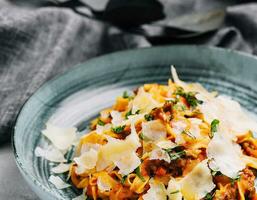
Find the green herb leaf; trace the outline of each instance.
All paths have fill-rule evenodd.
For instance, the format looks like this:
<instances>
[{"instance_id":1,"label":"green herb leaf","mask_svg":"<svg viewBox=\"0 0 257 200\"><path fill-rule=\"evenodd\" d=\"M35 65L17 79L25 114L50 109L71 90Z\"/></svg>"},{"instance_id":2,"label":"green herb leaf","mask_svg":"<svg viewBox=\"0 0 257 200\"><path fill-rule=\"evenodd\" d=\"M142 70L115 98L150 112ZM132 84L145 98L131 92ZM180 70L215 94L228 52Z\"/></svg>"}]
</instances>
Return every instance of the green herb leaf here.
<instances>
[{"instance_id":1,"label":"green herb leaf","mask_svg":"<svg viewBox=\"0 0 257 200\"><path fill-rule=\"evenodd\" d=\"M148 114L144 115L144 117L146 121L150 121L154 119L154 118L151 114Z\"/></svg>"},{"instance_id":2,"label":"green herb leaf","mask_svg":"<svg viewBox=\"0 0 257 200\"><path fill-rule=\"evenodd\" d=\"M125 119L128 119L128 116L132 115L132 110L128 111L125 115Z\"/></svg>"},{"instance_id":3,"label":"green herb leaf","mask_svg":"<svg viewBox=\"0 0 257 200\"><path fill-rule=\"evenodd\" d=\"M240 174L236 174L238 175L234 178L231 178L231 184L234 185L234 183L240 180L241 178Z\"/></svg>"},{"instance_id":4,"label":"green herb leaf","mask_svg":"<svg viewBox=\"0 0 257 200\"><path fill-rule=\"evenodd\" d=\"M174 194L179 193L179 190L176 190L170 193L171 195Z\"/></svg>"},{"instance_id":5,"label":"green herb leaf","mask_svg":"<svg viewBox=\"0 0 257 200\"><path fill-rule=\"evenodd\" d=\"M149 141L150 139L144 135L142 134L144 133L140 133L139 136L140 139L144 141Z\"/></svg>"},{"instance_id":6,"label":"green herb leaf","mask_svg":"<svg viewBox=\"0 0 257 200\"><path fill-rule=\"evenodd\" d=\"M186 155L186 152L183 150L182 150L178 152L174 152L173 153L174 149L162 149L167 152L169 156L171 161L174 160L180 159L182 157Z\"/></svg>"},{"instance_id":7,"label":"green herb leaf","mask_svg":"<svg viewBox=\"0 0 257 200\"><path fill-rule=\"evenodd\" d=\"M140 110L138 110L134 113L137 114L141 113L140 112Z\"/></svg>"},{"instance_id":8,"label":"green herb leaf","mask_svg":"<svg viewBox=\"0 0 257 200\"><path fill-rule=\"evenodd\" d=\"M182 133L183 134L185 134L194 139L196 139L196 138L191 132L187 131L184 130Z\"/></svg>"},{"instance_id":9,"label":"green herb leaf","mask_svg":"<svg viewBox=\"0 0 257 200\"><path fill-rule=\"evenodd\" d=\"M145 180L141 173L140 168L141 167L137 167L135 170L136 175L144 182Z\"/></svg>"},{"instance_id":10,"label":"green herb leaf","mask_svg":"<svg viewBox=\"0 0 257 200\"><path fill-rule=\"evenodd\" d=\"M212 200L213 199L213 195L209 193L203 198L206 200Z\"/></svg>"},{"instance_id":11,"label":"green herb leaf","mask_svg":"<svg viewBox=\"0 0 257 200\"><path fill-rule=\"evenodd\" d=\"M217 128L219 124L219 120L215 119L211 122L211 127L210 136L209 134L210 138L213 138L215 132L216 133L217 132Z\"/></svg>"},{"instance_id":12,"label":"green herb leaf","mask_svg":"<svg viewBox=\"0 0 257 200\"><path fill-rule=\"evenodd\" d=\"M125 126L125 125L121 126L113 127L110 129L115 133L119 134L120 133L124 130Z\"/></svg>"},{"instance_id":13,"label":"green herb leaf","mask_svg":"<svg viewBox=\"0 0 257 200\"><path fill-rule=\"evenodd\" d=\"M99 118L97 124L101 126L104 126L106 124L100 119Z\"/></svg>"},{"instance_id":14,"label":"green herb leaf","mask_svg":"<svg viewBox=\"0 0 257 200\"><path fill-rule=\"evenodd\" d=\"M183 89L184 88L178 88L176 92L177 95L184 97L189 105L194 108L195 107L199 104L202 104L203 102L199 100L195 97L196 93L192 92L190 92L186 93Z\"/></svg>"},{"instance_id":15,"label":"green herb leaf","mask_svg":"<svg viewBox=\"0 0 257 200\"><path fill-rule=\"evenodd\" d=\"M124 91L123 94L123 96L121 97L125 98L129 98L128 92L126 91Z\"/></svg>"},{"instance_id":16,"label":"green herb leaf","mask_svg":"<svg viewBox=\"0 0 257 200\"><path fill-rule=\"evenodd\" d=\"M123 186L127 178L127 175L123 176L121 180L121 183Z\"/></svg>"}]
</instances>

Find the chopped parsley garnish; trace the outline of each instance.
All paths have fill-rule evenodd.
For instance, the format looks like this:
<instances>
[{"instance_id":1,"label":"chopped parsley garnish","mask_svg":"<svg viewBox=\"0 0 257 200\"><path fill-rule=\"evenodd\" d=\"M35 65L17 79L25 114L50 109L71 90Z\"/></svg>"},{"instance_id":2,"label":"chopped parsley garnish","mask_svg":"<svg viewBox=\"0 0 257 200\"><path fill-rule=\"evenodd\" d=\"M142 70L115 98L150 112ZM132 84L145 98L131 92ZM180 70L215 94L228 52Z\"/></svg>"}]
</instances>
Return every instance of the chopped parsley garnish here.
<instances>
[{"instance_id":1,"label":"chopped parsley garnish","mask_svg":"<svg viewBox=\"0 0 257 200\"><path fill-rule=\"evenodd\" d=\"M171 196L173 194L179 193L179 190L174 190L176 191L170 192Z\"/></svg>"},{"instance_id":2,"label":"chopped parsley garnish","mask_svg":"<svg viewBox=\"0 0 257 200\"><path fill-rule=\"evenodd\" d=\"M137 167L135 170L136 175L144 182L145 180L141 173L140 168L141 167Z\"/></svg>"},{"instance_id":3,"label":"chopped parsley garnish","mask_svg":"<svg viewBox=\"0 0 257 200\"><path fill-rule=\"evenodd\" d=\"M113 127L111 129L113 132L118 134L124 131L125 127L125 125L121 126Z\"/></svg>"},{"instance_id":4,"label":"chopped parsley garnish","mask_svg":"<svg viewBox=\"0 0 257 200\"><path fill-rule=\"evenodd\" d=\"M128 111L125 115L125 119L128 119L128 116L132 115L132 110Z\"/></svg>"},{"instance_id":5,"label":"chopped parsley garnish","mask_svg":"<svg viewBox=\"0 0 257 200\"><path fill-rule=\"evenodd\" d=\"M186 152L183 150L176 152L174 152L174 148L170 149L162 149L167 152L169 156L171 161L174 160L180 159L182 157L186 155Z\"/></svg>"},{"instance_id":6,"label":"chopped parsley garnish","mask_svg":"<svg viewBox=\"0 0 257 200\"><path fill-rule=\"evenodd\" d=\"M212 200L213 199L213 195L209 193L203 198L206 200Z\"/></svg>"},{"instance_id":7,"label":"chopped parsley garnish","mask_svg":"<svg viewBox=\"0 0 257 200\"><path fill-rule=\"evenodd\" d=\"M215 119L211 122L211 127L210 136L209 134L210 138L213 138L215 132L216 133L217 132L217 128L219 124L219 120Z\"/></svg>"},{"instance_id":8,"label":"chopped parsley garnish","mask_svg":"<svg viewBox=\"0 0 257 200\"><path fill-rule=\"evenodd\" d=\"M140 110L138 110L134 113L137 114L141 113L140 112Z\"/></svg>"},{"instance_id":9,"label":"chopped parsley garnish","mask_svg":"<svg viewBox=\"0 0 257 200\"><path fill-rule=\"evenodd\" d=\"M123 186L127 178L127 175L123 176L121 180L121 183Z\"/></svg>"},{"instance_id":10,"label":"chopped parsley garnish","mask_svg":"<svg viewBox=\"0 0 257 200\"><path fill-rule=\"evenodd\" d=\"M241 174L236 174L238 175L234 178L231 178L231 183L233 186L235 182L240 181L241 176L239 175Z\"/></svg>"},{"instance_id":11,"label":"chopped parsley garnish","mask_svg":"<svg viewBox=\"0 0 257 200\"><path fill-rule=\"evenodd\" d=\"M129 98L128 92L126 91L124 91L122 97L125 98Z\"/></svg>"},{"instance_id":12,"label":"chopped parsley garnish","mask_svg":"<svg viewBox=\"0 0 257 200\"><path fill-rule=\"evenodd\" d=\"M144 133L140 133L139 136L140 139L144 141L149 141L150 139L144 135L142 134Z\"/></svg>"},{"instance_id":13,"label":"chopped parsley garnish","mask_svg":"<svg viewBox=\"0 0 257 200\"><path fill-rule=\"evenodd\" d=\"M128 111L125 115L125 119L128 119L128 116L133 115L135 115L140 113L140 110L138 110L133 114L131 109L130 111Z\"/></svg>"},{"instance_id":14,"label":"chopped parsley garnish","mask_svg":"<svg viewBox=\"0 0 257 200\"><path fill-rule=\"evenodd\" d=\"M196 93L192 92L186 92L182 89L184 88L178 88L176 92L176 94L180 96L185 98L187 102L191 107L195 107L199 104L200 104L204 103L200 100L199 100L195 97Z\"/></svg>"},{"instance_id":15,"label":"chopped parsley garnish","mask_svg":"<svg viewBox=\"0 0 257 200\"><path fill-rule=\"evenodd\" d=\"M101 126L104 126L106 124L100 119L99 118L97 124Z\"/></svg>"},{"instance_id":16,"label":"chopped parsley garnish","mask_svg":"<svg viewBox=\"0 0 257 200\"><path fill-rule=\"evenodd\" d=\"M150 121L154 119L154 118L151 114L148 114L144 115L144 117L146 121Z\"/></svg>"},{"instance_id":17,"label":"chopped parsley garnish","mask_svg":"<svg viewBox=\"0 0 257 200\"><path fill-rule=\"evenodd\" d=\"M189 131L185 131L185 130L181 133L184 134L185 134L194 139L196 139L196 137Z\"/></svg>"}]
</instances>

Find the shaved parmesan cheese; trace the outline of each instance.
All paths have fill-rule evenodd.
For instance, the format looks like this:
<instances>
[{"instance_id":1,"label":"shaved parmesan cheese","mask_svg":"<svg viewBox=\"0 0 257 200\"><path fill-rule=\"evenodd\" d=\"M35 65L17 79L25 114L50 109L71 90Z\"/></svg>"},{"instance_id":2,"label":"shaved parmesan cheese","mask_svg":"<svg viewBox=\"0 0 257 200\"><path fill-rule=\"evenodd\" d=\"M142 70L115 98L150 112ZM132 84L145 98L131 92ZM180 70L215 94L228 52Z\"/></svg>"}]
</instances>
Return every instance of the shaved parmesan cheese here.
<instances>
[{"instance_id":1,"label":"shaved parmesan cheese","mask_svg":"<svg viewBox=\"0 0 257 200\"><path fill-rule=\"evenodd\" d=\"M172 130L176 135L179 134L180 134L186 129L187 125L185 121L181 120L177 121L172 121Z\"/></svg>"},{"instance_id":2,"label":"shaved parmesan cheese","mask_svg":"<svg viewBox=\"0 0 257 200\"><path fill-rule=\"evenodd\" d=\"M112 124L106 124L103 126L97 124L96 129L96 133L99 134L103 134L104 131L109 130L110 130L112 126L110 125Z\"/></svg>"},{"instance_id":3,"label":"shaved parmesan cheese","mask_svg":"<svg viewBox=\"0 0 257 200\"><path fill-rule=\"evenodd\" d=\"M213 138L210 142L207 148L207 157L211 160L210 165L211 168L217 168L212 170L216 170L218 169L223 174L231 178L235 178L238 174L239 171L245 168L245 164L243 160L242 159L242 155L239 144L233 143L233 142L225 137L222 136L222 133L219 132L215 133Z\"/></svg>"},{"instance_id":4,"label":"shaved parmesan cheese","mask_svg":"<svg viewBox=\"0 0 257 200\"><path fill-rule=\"evenodd\" d=\"M162 124L160 120L152 120L154 121L144 122L142 124L142 131L143 135L147 137L149 139L155 141L155 140L159 140L166 137L166 129L164 125Z\"/></svg>"},{"instance_id":5,"label":"shaved parmesan cheese","mask_svg":"<svg viewBox=\"0 0 257 200\"><path fill-rule=\"evenodd\" d=\"M210 192L216 187L212 180L212 176L210 170L207 165L207 160L205 160L200 163L188 174L180 181L181 188L181 192L183 196L186 200L196 200L201 199L206 196L206 194Z\"/></svg>"},{"instance_id":6,"label":"shaved parmesan cheese","mask_svg":"<svg viewBox=\"0 0 257 200\"><path fill-rule=\"evenodd\" d=\"M153 150L150 154L149 160L163 160L169 163L170 163L170 158L167 152L161 149L161 148L157 148Z\"/></svg>"},{"instance_id":7,"label":"shaved parmesan cheese","mask_svg":"<svg viewBox=\"0 0 257 200\"><path fill-rule=\"evenodd\" d=\"M210 123L215 119L219 119L222 125L228 128L229 131L234 134L238 136L239 135L245 134L246 132L250 130L256 132L257 132L257 124L253 119L249 117L250 115L243 111L243 110L238 102L234 101L227 97L223 96L219 96L219 97L213 99L200 105L199 107L201 111L204 115L205 119L208 123Z\"/></svg>"},{"instance_id":8,"label":"shaved parmesan cheese","mask_svg":"<svg viewBox=\"0 0 257 200\"><path fill-rule=\"evenodd\" d=\"M72 186L63 181L60 177L52 175L51 175L48 180L58 189L64 189L69 187Z\"/></svg>"},{"instance_id":9,"label":"shaved parmesan cheese","mask_svg":"<svg viewBox=\"0 0 257 200\"><path fill-rule=\"evenodd\" d=\"M110 112L112 119L112 123L114 126L118 126L122 124L123 122L123 120L122 113L117 111L112 111Z\"/></svg>"},{"instance_id":10,"label":"shaved parmesan cheese","mask_svg":"<svg viewBox=\"0 0 257 200\"><path fill-rule=\"evenodd\" d=\"M99 190L102 192L110 191L111 189L113 184L111 183L115 181L111 181L110 179L110 176L105 173L101 173L101 174L102 175L98 176L97 181L97 185Z\"/></svg>"},{"instance_id":11,"label":"shaved parmesan cheese","mask_svg":"<svg viewBox=\"0 0 257 200\"><path fill-rule=\"evenodd\" d=\"M143 198L143 200L166 200L167 196L165 187L163 183L155 181L156 180L150 179L149 184L150 184L150 188L147 192L147 193L142 196Z\"/></svg>"},{"instance_id":12,"label":"shaved parmesan cheese","mask_svg":"<svg viewBox=\"0 0 257 200\"><path fill-rule=\"evenodd\" d=\"M74 160L77 165L76 172L77 174L81 174L88 170L93 169L96 165L98 158L98 151L95 151L97 150L91 148L89 151L85 152L84 153L79 156L81 157L75 157Z\"/></svg>"},{"instance_id":13,"label":"shaved parmesan cheese","mask_svg":"<svg viewBox=\"0 0 257 200\"><path fill-rule=\"evenodd\" d=\"M52 143L57 149L65 151L69 149L71 146L76 140L77 139L76 134L77 129L75 128L63 128L57 127L48 123L46 125L46 129L41 132L52 142Z\"/></svg>"},{"instance_id":14,"label":"shaved parmesan cheese","mask_svg":"<svg viewBox=\"0 0 257 200\"><path fill-rule=\"evenodd\" d=\"M171 66L171 70L172 76L173 81L178 85L184 88L185 89L187 85L187 84L179 79L176 69L175 70L174 66Z\"/></svg>"},{"instance_id":15,"label":"shaved parmesan cheese","mask_svg":"<svg viewBox=\"0 0 257 200\"><path fill-rule=\"evenodd\" d=\"M134 114L136 115L132 115L128 116L128 120L126 120L126 124L135 124L139 121L144 119L144 114Z\"/></svg>"},{"instance_id":16,"label":"shaved parmesan cheese","mask_svg":"<svg viewBox=\"0 0 257 200\"><path fill-rule=\"evenodd\" d=\"M80 195L72 199L73 200L84 200L88 198L83 194L81 195Z\"/></svg>"},{"instance_id":17,"label":"shaved parmesan cheese","mask_svg":"<svg viewBox=\"0 0 257 200\"><path fill-rule=\"evenodd\" d=\"M140 89L139 87L138 93L134 99L132 105L132 113L136 113L139 109L141 113L149 113L153 108L160 107L162 104L153 99L152 95L149 93L145 92L143 87L141 87Z\"/></svg>"},{"instance_id":18,"label":"shaved parmesan cheese","mask_svg":"<svg viewBox=\"0 0 257 200\"><path fill-rule=\"evenodd\" d=\"M70 164L68 164L60 163L60 164L52 168L51 171L52 172L56 174L63 173L69 171L70 168Z\"/></svg>"},{"instance_id":19,"label":"shaved parmesan cheese","mask_svg":"<svg viewBox=\"0 0 257 200\"><path fill-rule=\"evenodd\" d=\"M65 159L63 154L58 150L52 146L50 146L46 149L42 149L41 147L36 147L35 150L35 156L40 157L42 157L47 160L54 162L66 162L67 160Z\"/></svg>"},{"instance_id":20,"label":"shaved parmesan cheese","mask_svg":"<svg viewBox=\"0 0 257 200\"><path fill-rule=\"evenodd\" d=\"M100 162L98 168L108 167L106 166L111 164L110 163L110 162L115 164L120 170L119 173L123 174L123 175L127 174L131 172L141 163L139 158L138 157L135 152L141 145L140 141L135 129L134 125L132 123L131 127L131 131L130 135L125 138L125 140L121 140L110 137L107 137L108 143L105 145L101 147L99 156L105 160L101 163Z\"/></svg>"},{"instance_id":21,"label":"shaved parmesan cheese","mask_svg":"<svg viewBox=\"0 0 257 200\"><path fill-rule=\"evenodd\" d=\"M167 195L168 193L169 200L182 200L182 195L180 191L180 186L179 182L178 182L173 178L171 178L168 184L167 191Z\"/></svg>"},{"instance_id":22,"label":"shaved parmesan cheese","mask_svg":"<svg viewBox=\"0 0 257 200\"><path fill-rule=\"evenodd\" d=\"M100 149L101 145L99 144L90 143L86 143L81 146L81 150L80 153L83 154L85 152L87 152L91 149L93 149L97 151Z\"/></svg>"},{"instance_id":23,"label":"shaved parmesan cheese","mask_svg":"<svg viewBox=\"0 0 257 200\"><path fill-rule=\"evenodd\" d=\"M191 126L189 130L190 134L192 134L195 138L199 138L201 137L199 125L202 123L202 120L201 120L197 118L191 118L187 119L190 121Z\"/></svg>"},{"instance_id":24,"label":"shaved parmesan cheese","mask_svg":"<svg viewBox=\"0 0 257 200\"><path fill-rule=\"evenodd\" d=\"M177 146L176 144L169 140L161 140L157 142L156 141L156 145L160 148L165 149L173 148Z\"/></svg>"},{"instance_id":25,"label":"shaved parmesan cheese","mask_svg":"<svg viewBox=\"0 0 257 200\"><path fill-rule=\"evenodd\" d=\"M119 159L115 160L114 163L119 169L119 173L123 175L126 175L132 172L141 164L141 160L140 159L136 154L135 152L131 152L129 153L124 154L126 153L120 155Z\"/></svg>"}]
</instances>

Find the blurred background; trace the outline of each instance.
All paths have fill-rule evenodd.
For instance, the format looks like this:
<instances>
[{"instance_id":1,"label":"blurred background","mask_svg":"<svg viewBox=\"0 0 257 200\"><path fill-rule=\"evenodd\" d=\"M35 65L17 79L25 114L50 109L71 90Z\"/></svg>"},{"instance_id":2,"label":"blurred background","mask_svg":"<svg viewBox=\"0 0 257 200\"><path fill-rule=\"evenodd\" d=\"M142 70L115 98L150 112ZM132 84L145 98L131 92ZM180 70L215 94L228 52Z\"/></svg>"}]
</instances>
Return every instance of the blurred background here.
<instances>
[{"instance_id":1,"label":"blurred background","mask_svg":"<svg viewBox=\"0 0 257 200\"><path fill-rule=\"evenodd\" d=\"M160 45L192 44L214 46L237 50L252 54L257 54L257 5L254 1L240 0L0 0L0 7L0 199L38 199L22 179L15 165L10 142L16 118L21 107L32 94L46 81L79 63L84 62L90 58L119 50L148 47Z\"/></svg>"}]
</instances>

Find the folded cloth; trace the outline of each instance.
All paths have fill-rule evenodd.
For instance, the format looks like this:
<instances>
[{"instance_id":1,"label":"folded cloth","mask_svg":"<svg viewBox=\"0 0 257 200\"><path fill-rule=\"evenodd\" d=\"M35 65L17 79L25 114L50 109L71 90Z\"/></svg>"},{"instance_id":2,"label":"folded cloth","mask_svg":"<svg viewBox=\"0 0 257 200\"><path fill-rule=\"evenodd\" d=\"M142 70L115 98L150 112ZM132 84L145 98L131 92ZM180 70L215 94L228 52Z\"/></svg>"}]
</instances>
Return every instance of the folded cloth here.
<instances>
[{"instance_id":1,"label":"folded cloth","mask_svg":"<svg viewBox=\"0 0 257 200\"><path fill-rule=\"evenodd\" d=\"M114 27L108 24L81 16L66 8L48 7L30 8L9 3L15 0L2 0L0 4L0 109L0 143L9 140L18 112L26 100L45 82L54 76L72 67L77 64L85 61L92 57L117 50L150 46L149 42L142 36L125 33ZM203 44L228 48L244 51L249 53L256 54L257 34L257 3L250 3L231 6L227 8L227 15L224 24L219 30L212 34L202 38L194 39L187 43L199 44ZM200 0L201 1L188 0L183 2L176 0L169 1L163 0L166 6L172 6L177 16L182 15L185 9L191 12L200 10L204 8L210 9L211 2L208 2L208 6L204 6L206 1ZM215 7L219 1L214 1Z\"/></svg>"},{"instance_id":2,"label":"folded cloth","mask_svg":"<svg viewBox=\"0 0 257 200\"><path fill-rule=\"evenodd\" d=\"M26 100L45 82L54 76L92 57L117 50L131 48L140 47L149 45L143 37L121 33L113 27L107 24L80 16L68 9L50 8L26 8L7 5L0 8L0 100L0 143L10 139L10 134L14 125L15 120L20 109Z\"/></svg>"}]
</instances>

